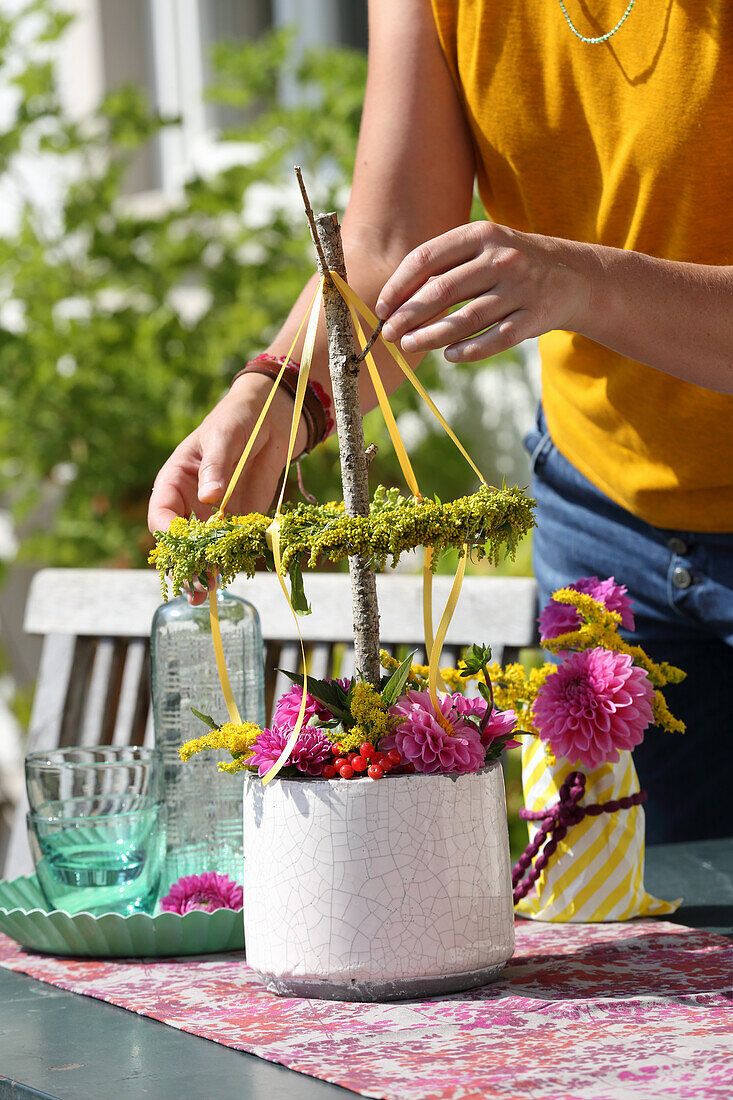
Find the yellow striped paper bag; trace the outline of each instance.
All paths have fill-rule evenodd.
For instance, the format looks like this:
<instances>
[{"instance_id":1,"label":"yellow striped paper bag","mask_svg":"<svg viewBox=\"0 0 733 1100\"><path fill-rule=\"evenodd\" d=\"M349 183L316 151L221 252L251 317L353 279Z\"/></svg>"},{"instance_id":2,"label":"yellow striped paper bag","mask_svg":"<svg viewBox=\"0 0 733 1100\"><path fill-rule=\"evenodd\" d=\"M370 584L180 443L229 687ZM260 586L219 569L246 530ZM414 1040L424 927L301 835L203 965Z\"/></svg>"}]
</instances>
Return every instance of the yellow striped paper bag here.
<instances>
[{"instance_id":1,"label":"yellow striped paper bag","mask_svg":"<svg viewBox=\"0 0 733 1100\"><path fill-rule=\"evenodd\" d=\"M641 916L671 914L677 909L682 899L669 902L652 897L644 888L645 814L641 805L615 813L587 816L578 824L571 826L531 891L515 906L518 914L532 919L561 922L586 922L619 921ZM569 774L579 768L562 758L555 761L538 736L524 735L522 752L522 770L525 807L533 812L545 809L557 802L560 787ZM630 751L622 751L618 761L587 772L585 794L581 805L607 802L639 791L639 782ZM531 840L542 823L529 822Z\"/></svg>"}]
</instances>

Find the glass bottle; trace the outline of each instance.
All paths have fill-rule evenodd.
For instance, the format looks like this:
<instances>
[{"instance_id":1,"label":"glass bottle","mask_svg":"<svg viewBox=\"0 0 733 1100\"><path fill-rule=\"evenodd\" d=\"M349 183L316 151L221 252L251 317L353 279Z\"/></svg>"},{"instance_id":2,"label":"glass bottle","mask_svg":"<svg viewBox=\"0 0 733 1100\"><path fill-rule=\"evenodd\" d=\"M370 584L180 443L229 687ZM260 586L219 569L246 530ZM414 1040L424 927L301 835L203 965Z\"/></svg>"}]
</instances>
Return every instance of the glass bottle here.
<instances>
[{"instance_id":1,"label":"glass bottle","mask_svg":"<svg viewBox=\"0 0 733 1100\"><path fill-rule=\"evenodd\" d=\"M216 668L211 632L208 602L193 608L183 596L159 606L153 620L151 641L153 706L156 748L161 752L164 792L168 819L166 861L160 887L165 888L182 876L214 871L241 882L243 857L242 834L243 777L219 772L215 763L230 756L209 750L184 763L178 753L184 741L205 735L207 728L191 711L191 706L212 717L219 725L229 720ZM232 690L243 720L263 725L265 716L263 647L258 613L251 604L219 588L217 599L223 646Z\"/></svg>"}]
</instances>

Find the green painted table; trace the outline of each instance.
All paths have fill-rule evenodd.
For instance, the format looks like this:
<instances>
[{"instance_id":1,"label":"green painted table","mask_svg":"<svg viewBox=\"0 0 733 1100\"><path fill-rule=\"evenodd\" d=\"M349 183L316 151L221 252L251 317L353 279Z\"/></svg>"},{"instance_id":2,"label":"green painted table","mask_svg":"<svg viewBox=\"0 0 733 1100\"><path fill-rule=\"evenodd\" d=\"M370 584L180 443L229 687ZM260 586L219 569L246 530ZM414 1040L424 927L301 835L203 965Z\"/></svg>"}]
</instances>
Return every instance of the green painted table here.
<instances>
[{"instance_id":1,"label":"green painted table","mask_svg":"<svg viewBox=\"0 0 733 1100\"><path fill-rule=\"evenodd\" d=\"M164 1100L334 1100L354 1093L194 1036L187 1035L165 1025L90 998L69 993L30 978L0 969L0 1098L54 1098L58 1100L125 1100L141 1097ZM674 918L681 923L733 936L733 838L724 840L655 847L648 850L646 883L649 891L668 897L685 896L685 903Z\"/></svg>"}]
</instances>

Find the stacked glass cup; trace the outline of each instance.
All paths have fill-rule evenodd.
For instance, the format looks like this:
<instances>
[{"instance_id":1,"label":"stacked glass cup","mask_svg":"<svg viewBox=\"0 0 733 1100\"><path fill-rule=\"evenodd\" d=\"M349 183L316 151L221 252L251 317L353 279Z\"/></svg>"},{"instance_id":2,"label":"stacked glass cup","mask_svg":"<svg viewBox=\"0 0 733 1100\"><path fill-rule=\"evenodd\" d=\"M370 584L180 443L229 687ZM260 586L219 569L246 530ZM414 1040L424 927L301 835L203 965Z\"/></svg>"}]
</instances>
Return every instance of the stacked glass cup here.
<instances>
[{"instance_id":1,"label":"stacked glass cup","mask_svg":"<svg viewBox=\"0 0 733 1100\"><path fill-rule=\"evenodd\" d=\"M28 834L38 882L50 907L72 914L84 911L97 915L110 912L126 915L138 912L151 913L156 905L165 849L165 811L161 796L159 757L153 749L133 746L97 746L68 748L30 753L25 761L26 781L30 810L27 815Z\"/></svg>"}]
</instances>

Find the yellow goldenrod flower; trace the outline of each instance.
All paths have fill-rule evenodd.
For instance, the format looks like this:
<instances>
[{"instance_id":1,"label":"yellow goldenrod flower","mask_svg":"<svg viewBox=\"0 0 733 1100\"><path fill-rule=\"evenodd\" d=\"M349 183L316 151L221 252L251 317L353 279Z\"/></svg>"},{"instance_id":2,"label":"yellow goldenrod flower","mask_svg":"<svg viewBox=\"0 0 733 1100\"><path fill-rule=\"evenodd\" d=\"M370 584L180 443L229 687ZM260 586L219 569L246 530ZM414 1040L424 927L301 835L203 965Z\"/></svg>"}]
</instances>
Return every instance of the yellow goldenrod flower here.
<instances>
[{"instance_id":1,"label":"yellow goldenrod flower","mask_svg":"<svg viewBox=\"0 0 733 1100\"><path fill-rule=\"evenodd\" d=\"M262 731L260 727L253 723L245 723L241 725L226 723L220 727L211 731L199 738L193 739L181 746L179 753L182 760L186 761L199 752L207 750L227 750L238 757L245 757L250 754L252 744Z\"/></svg>"},{"instance_id":2,"label":"yellow goldenrod flower","mask_svg":"<svg viewBox=\"0 0 733 1100\"><path fill-rule=\"evenodd\" d=\"M365 732L359 726L355 726L350 730L337 729L324 731L330 740L341 745L344 753L353 752L357 752L362 744L368 739Z\"/></svg>"},{"instance_id":3,"label":"yellow goldenrod flower","mask_svg":"<svg viewBox=\"0 0 733 1100\"><path fill-rule=\"evenodd\" d=\"M378 691L370 684L366 682L357 682L352 689L351 713L355 722L366 734L365 739L376 745L380 738L392 731L396 724L393 718L389 715L387 707Z\"/></svg>"}]
</instances>

